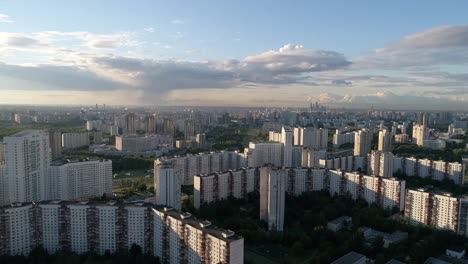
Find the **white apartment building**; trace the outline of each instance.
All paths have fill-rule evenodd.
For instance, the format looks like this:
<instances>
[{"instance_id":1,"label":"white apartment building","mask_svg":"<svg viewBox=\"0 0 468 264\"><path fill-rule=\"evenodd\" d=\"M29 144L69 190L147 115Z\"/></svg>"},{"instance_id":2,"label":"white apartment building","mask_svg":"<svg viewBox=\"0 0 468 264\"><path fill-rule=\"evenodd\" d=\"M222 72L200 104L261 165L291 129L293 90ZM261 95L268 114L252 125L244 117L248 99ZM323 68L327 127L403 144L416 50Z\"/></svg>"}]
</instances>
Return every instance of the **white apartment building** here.
<instances>
[{"instance_id":1,"label":"white apartment building","mask_svg":"<svg viewBox=\"0 0 468 264\"><path fill-rule=\"evenodd\" d=\"M116 136L115 141L116 150L124 152L143 152L148 151L155 150L161 147L173 146L173 137L169 135L147 135L143 136L129 135L123 135L121 136Z\"/></svg>"},{"instance_id":2,"label":"white apartment building","mask_svg":"<svg viewBox=\"0 0 468 264\"><path fill-rule=\"evenodd\" d=\"M0 241L0 255L20 255L25 256L31 253L32 249L42 244L49 253L54 253L58 250L69 250L74 253L81 254L94 250L99 254L110 253L127 250L134 244L140 246L144 253L159 257L162 263L229 263L238 264L243 263L244 255L243 238L238 236L234 232L213 226L210 222L197 220L188 213L181 213L170 208L156 206L148 203L88 202L75 203L71 202L55 201L57 202L27 203L0 207L0 217L9 223L0 229L2 237Z\"/></svg>"},{"instance_id":3,"label":"white apartment building","mask_svg":"<svg viewBox=\"0 0 468 264\"><path fill-rule=\"evenodd\" d=\"M413 140L412 138L413 143L419 146L423 146L424 144L424 140L428 139L429 137L429 130L427 126L421 125L416 124L414 125L413 126Z\"/></svg>"},{"instance_id":4,"label":"white apartment building","mask_svg":"<svg viewBox=\"0 0 468 264\"><path fill-rule=\"evenodd\" d=\"M327 148L328 138L328 130L326 129L305 128L299 127L295 127L293 130L294 141L294 145L313 148L316 149L322 149Z\"/></svg>"},{"instance_id":5,"label":"white apartment building","mask_svg":"<svg viewBox=\"0 0 468 264\"><path fill-rule=\"evenodd\" d=\"M281 142L283 145L283 166L286 167L291 167L292 165L292 154L293 136L293 132L291 128L292 127L284 127L283 125L282 129L281 138Z\"/></svg>"},{"instance_id":6,"label":"white apartment building","mask_svg":"<svg viewBox=\"0 0 468 264\"><path fill-rule=\"evenodd\" d=\"M379 131L378 148L379 151L386 152L390 152L392 149L392 136L390 132L388 130L384 129L384 130Z\"/></svg>"},{"instance_id":7,"label":"white apartment building","mask_svg":"<svg viewBox=\"0 0 468 264\"><path fill-rule=\"evenodd\" d=\"M409 222L414 225L425 224L429 224L429 198L430 194L423 189L414 190L408 189L407 192L405 202L405 217L409 218Z\"/></svg>"},{"instance_id":8,"label":"white apartment building","mask_svg":"<svg viewBox=\"0 0 468 264\"><path fill-rule=\"evenodd\" d=\"M395 143L408 143L409 139L409 138L408 134L398 134L394 136L394 139Z\"/></svg>"},{"instance_id":9,"label":"white apartment building","mask_svg":"<svg viewBox=\"0 0 468 264\"><path fill-rule=\"evenodd\" d=\"M270 230L283 231L284 221L285 195L287 188L287 175L286 170L278 169L271 166L260 168L260 219L264 221L268 224L268 229Z\"/></svg>"},{"instance_id":10,"label":"white apartment building","mask_svg":"<svg viewBox=\"0 0 468 264\"><path fill-rule=\"evenodd\" d=\"M369 174L384 177L389 178L393 176L393 154L390 152L372 151L370 157L369 167L368 172Z\"/></svg>"},{"instance_id":11,"label":"white apartment building","mask_svg":"<svg viewBox=\"0 0 468 264\"><path fill-rule=\"evenodd\" d=\"M244 152L247 159L248 167L258 167L262 166L266 164L273 164L276 166L283 166L283 144L275 142L261 143L255 143L249 142L249 148L246 148Z\"/></svg>"},{"instance_id":12,"label":"white apartment building","mask_svg":"<svg viewBox=\"0 0 468 264\"><path fill-rule=\"evenodd\" d=\"M458 198L453 197L448 192L444 194L434 194L432 198L433 200L432 210L433 212L433 218L431 219L431 223L435 228L440 229L444 229L456 231L458 226Z\"/></svg>"},{"instance_id":13,"label":"white apartment building","mask_svg":"<svg viewBox=\"0 0 468 264\"><path fill-rule=\"evenodd\" d=\"M52 200L56 199L63 200L81 200L96 197L100 197L104 194L111 198L112 193L112 160L96 160L82 159L80 160L59 160L52 162L49 171L49 185L46 200Z\"/></svg>"},{"instance_id":14,"label":"white apartment building","mask_svg":"<svg viewBox=\"0 0 468 264\"><path fill-rule=\"evenodd\" d=\"M250 193L256 190L256 184L258 176L258 172L256 168L244 168L238 170L208 174L195 175L194 180L194 207L198 209L203 204L225 199L231 196L238 199L245 199L248 193Z\"/></svg>"},{"instance_id":15,"label":"white apartment building","mask_svg":"<svg viewBox=\"0 0 468 264\"><path fill-rule=\"evenodd\" d=\"M361 129L363 130L360 130L355 133L354 150L354 155L364 157L371 152L371 144L373 135L372 132L366 129Z\"/></svg>"},{"instance_id":16,"label":"white apartment building","mask_svg":"<svg viewBox=\"0 0 468 264\"><path fill-rule=\"evenodd\" d=\"M155 161L154 170L154 182L155 192L156 204L161 205L173 207L177 210L181 210L181 178L177 175L173 164L169 163L161 163L157 164Z\"/></svg>"},{"instance_id":17,"label":"white apartment building","mask_svg":"<svg viewBox=\"0 0 468 264\"><path fill-rule=\"evenodd\" d=\"M81 133L63 133L62 136L62 148L65 149L72 149L84 147L89 145L89 136L88 132L85 132Z\"/></svg>"},{"instance_id":18,"label":"white apartment building","mask_svg":"<svg viewBox=\"0 0 468 264\"><path fill-rule=\"evenodd\" d=\"M203 173L208 174L220 171L236 170L247 166L247 160L244 155L236 151L233 152L229 151L220 151L222 152L201 153L196 155L192 155L169 157L164 157L156 159L155 164L166 162L173 163L175 172L180 178L183 185L194 185L194 176Z\"/></svg>"},{"instance_id":19,"label":"white apartment building","mask_svg":"<svg viewBox=\"0 0 468 264\"><path fill-rule=\"evenodd\" d=\"M337 129L335 134L333 136L333 144L336 148L344 144L350 143L354 143L355 141L355 132L340 133L339 129Z\"/></svg>"},{"instance_id":20,"label":"white apartment building","mask_svg":"<svg viewBox=\"0 0 468 264\"><path fill-rule=\"evenodd\" d=\"M413 190L409 189L406 195L405 215L409 220L410 224L417 225L419 224L430 225L437 229L451 230L456 232L458 229L459 209L459 199L447 193L441 193L443 194L429 192L424 189Z\"/></svg>"},{"instance_id":21,"label":"white apartment building","mask_svg":"<svg viewBox=\"0 0 468 264\"><path fill-rule=\"evenodd\" d=\"M321 156L325 156L320 153L325 151L320 151L315 149L305 148L303 148L302 153L302 167L317 168L319 168L319 161Z\"/></svg>"},{"instance_id":22,"label":"white apartment building","mask_svg":"<svg viewBox=\"0 0 468 264\"><path fill-rule=\"evenodd\" d=\"M50 157L49 137L47 132L38 130L26 130L4 138L6 163L6 173L3 173L3 178L2 182L5 184L4 195L5 200L1 204L6 204L20 202L27 202L44 200L47 196L48 188L48 173L51 156Z\"/></svg>"}]
</instances>

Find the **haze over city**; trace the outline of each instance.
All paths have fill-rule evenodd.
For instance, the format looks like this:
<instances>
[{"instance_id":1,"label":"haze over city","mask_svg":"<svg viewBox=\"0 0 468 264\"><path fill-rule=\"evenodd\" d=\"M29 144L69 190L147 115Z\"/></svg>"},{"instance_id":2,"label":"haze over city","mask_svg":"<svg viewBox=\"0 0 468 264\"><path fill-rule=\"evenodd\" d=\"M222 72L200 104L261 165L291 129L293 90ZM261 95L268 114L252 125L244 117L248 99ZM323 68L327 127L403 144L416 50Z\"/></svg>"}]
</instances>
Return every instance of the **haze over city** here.
<instances>
[{"instance_id":1,"label":"haze over city","mask_svg":"<svg viewBox=\"0 0 468 264\"><path fill-rule=\"evenodd\" d=\"M0 4L0 104L88 104L99 103L127 105L248 106L305 106L316 101L331 107L366 108L375 105L382 108L419 109L429 108L443 110L468 109L467 67L468 59L468 26L466 17L467 3L461 1L444 3L437 2L411 3L395 0L391 4L372 1L347 2L339 1L302 1L294 3L263 1L237 1L233 2L201 1L139 1L137 5L132 1L8 1Z\"/></svg>"}]
</instances>

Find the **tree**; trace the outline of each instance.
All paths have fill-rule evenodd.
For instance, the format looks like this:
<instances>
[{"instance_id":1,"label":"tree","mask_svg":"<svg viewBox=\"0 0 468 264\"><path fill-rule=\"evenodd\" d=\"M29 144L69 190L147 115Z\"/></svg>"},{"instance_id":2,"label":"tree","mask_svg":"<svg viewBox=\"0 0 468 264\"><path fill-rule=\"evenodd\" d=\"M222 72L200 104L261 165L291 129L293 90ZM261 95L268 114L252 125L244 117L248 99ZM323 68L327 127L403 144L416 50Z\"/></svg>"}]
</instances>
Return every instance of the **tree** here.
<instances>
[{"instance_id":1,"label":"tree","mask_svg":"<svg viewBox=\"0 0 468 264\"><path fill-rule=\"evenodd\" d=\"M291 250L295 257L296 256L302 256L304 253L304 244L303 246L302 242L298 241L296 242L295 242L291 248Z\"/></svg>"},{"instance_id":2,"label":"tree","mask_svg":"<svg viewBox=\"0 0 468 264\"><path fill-rule=\"evenodd\" d=\"M134 243L135 244L132 244L129 250L129 255L134 258L136 258L138 256L142 255L142 250L140 246Z\"/></svg>"},{"instance_id":3,"label":"tree","mask_svg":"<svg viewBox=\"0 0 468 264\"><path fill-rule=\"evenodd\" d=\"M138 184L137 189L138 190L141 192L145 192L147 190L147 186L146 183L142 182L143 183Z\"/></svg>"}]
</instances>

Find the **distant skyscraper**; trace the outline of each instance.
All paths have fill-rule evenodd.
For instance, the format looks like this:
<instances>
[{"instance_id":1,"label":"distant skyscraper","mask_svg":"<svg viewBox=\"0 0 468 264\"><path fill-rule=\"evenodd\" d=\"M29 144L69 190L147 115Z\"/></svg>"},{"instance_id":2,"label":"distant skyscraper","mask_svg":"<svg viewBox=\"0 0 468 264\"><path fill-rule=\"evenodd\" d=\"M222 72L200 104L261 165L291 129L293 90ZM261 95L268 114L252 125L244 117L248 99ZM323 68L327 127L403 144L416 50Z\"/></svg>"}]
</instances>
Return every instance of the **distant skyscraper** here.
<instances>
[{"instance_id":1,"label":"distant skyscraper","mask_svg":"<svg viewBox=\"0 0 468 264\"><path fill-rule=\"evenodd\" d=\"M164 118L164 134L166 134L170 135L174 137L175 135L175 123L173 119L168 118Z\"/></svg>"},{"instance_id":2,"label":"distant skyscraper","mask_svg":"<svg viewBox=\"0 0 468 264\"><path fill-rule=\"evenodd\" d=\"M149 134L155 134L156 132L156 117L153 113L152 115L148 115L146 118L146 133Z\"/></svg>"},{"instance_id":3,"label":"distant skyscraper","mask_svg":"<svg viewBox=\"0 0 468 264\"><path fill-rule=\"evenodd\" d=\"M368 156L366 155L370 153L371 148L372 138L373 137L372 132L366 129L358 130L355 134L354 155L363 157Z\"/></svg>"},{"instance_id":4,"label":"distant skyscraper","mask_svg":"<svg viewBox=\"0 0 468 264\"><path fill-rule=\"evenodd\" d=\"M205 148L206 146L206 136L203 132L203 134L197 134L196 137L196 141L198 145L199 148Z\"/></svg>"},{"instance_id":5,"label":"distant skyscraper","mask_svg":"<svg viewBox=\"0 0 468 264\"><path fill-rule=\"evenodd\" d=\"M420 125L427 126L429 125L429 115L426 113L420 112L416 114L417 119L417 123Z\"/></svg>"},{"instance_id":6,"label":"distant skyscraper","mask_svg":"<svg viewBox=\"0 0 468 264\"><path fill-rule=\"evenodd\" d=\"M285 195L287 188L287 171L285 170L269 166L260 168L260 219L265 221L268 225L268 229L270 230L283 231L284 221Z\"/></svg>"},{"instance_id":7,"label":"distant skyscraper","mask_svg":"<svg viewBox=\"0 0 468 264\"><path fill-rule=\"evenodd\" d=\"M131 113L130 113L126 115L126 121L127 129L126 131L128 135L134 135L136 134L135 123L135 114Z\"/></svg>"},{"instance_id":8,"label":"distant skyscraper","mask_svg":"<svg viewBox=\"0 0 468 264\"><path fill-rule=\"evenodd\" d=\"M195 130L194 121L191 119L186 119L184 122L184 135L185 139L189 139L195 136Z\"/></svg>"},{"instance_id":9,"label":"distant skyscraper","mask_svg":"<svg viewBox=\"0 0 468 264\"><path fill-rule=\"evenodd\" d=\"M174 169L174 165L170 163L159 163L155 162L154 169L154 180L155 186L156 204L161 205L169 206L179 210L181 209L181 175L176 175L177 171Z\"/></svg>"},{"instance_id":10,"label":"distant skyscraper","mask_svg":"<svg viewBox=\"0 0 468 264\"><path fill-rule=\"evenodd\" d=\"M46 197L48 182L49 166L51 157L50 156L49 136L47 132L38 130L28 130L3 138L6 145L6 174L3 181L7 186L7 193L8 203L40 201Z\"/></svg>"},{"instance_id":11,"label":"distant skyscraper","mask_svg":"<svg viewBox=\"0 0 468 264\"><path fill-rule=\"evenodd\" d=\"M49 131L49 141L51 152L51 158L54 160L60 158L62 155L62 139L61 132L58 130L52 130L54 131Z\"/></svg>"},{"instance_id":12,"label":"distant skyscraper","mask_svg":"<svg viewBox=\"0 0 468 264\"><path fill-rule=\"evenodd\" d=\"M389 131L385 129L380 131L379 130L379 135L378 150L383 152L387 152L391 151L392 147L392 137L391 133L387 132Z\"/></svg>"}]
</instances>

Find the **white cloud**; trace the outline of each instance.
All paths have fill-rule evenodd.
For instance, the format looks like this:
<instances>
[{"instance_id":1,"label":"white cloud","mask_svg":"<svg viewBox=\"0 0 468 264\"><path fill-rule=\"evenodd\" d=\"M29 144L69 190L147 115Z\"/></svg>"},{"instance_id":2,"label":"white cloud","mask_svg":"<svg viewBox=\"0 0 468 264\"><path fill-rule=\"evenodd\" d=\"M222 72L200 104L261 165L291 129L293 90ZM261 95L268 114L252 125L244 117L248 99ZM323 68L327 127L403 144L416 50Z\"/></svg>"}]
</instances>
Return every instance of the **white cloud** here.
<instances>
[{"instance_id":1,"label":"white cloud","mask_svg":"<svg viewBox=\"0 0 468 264\"><path fill-rule=\"evenodd\" d=\"M13 23L14 21L10 19L10 17L8 15L4 14L0 14L0 23Z\"/></svg>"},{"instance_id":2,"label":"white cloud","mask_svg":"<svg viewBox=\"0 0 468 264\"><path fill-rule=\"evenodd\" d=\"M144 28L143 30L150 33L152 33L156 30L152 27L146 27L148 28Z\"/></svg>"},{"instance_id":3,"label":"white cloud","mask_svg":"<svg viewBox=\"0 0 468 264\"><path fill-rule=\"evenodd\" d=\"M423 67L427 68L440 65L461 65L468 64L468 25L460 25L458 26L443 26L416 33L405 37L395 43L382 48L378 49L373 53L355 60L353 67L357 69L368 68L393 69L397 69L415 67Z\"/></svg>"},{"instance_id":4,"label":"white cloud","mask_svg":"<svg viewBox=\"0 0 468 264\"><path fill-rule=\"evenodd\" d=\"M178 19L175 19L171 20L171 23L174 24L183 24L186 22L184 20Z\"/></svg>"}]
</instances>

